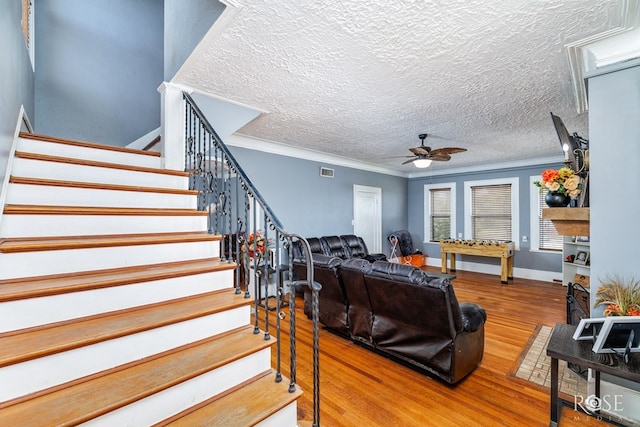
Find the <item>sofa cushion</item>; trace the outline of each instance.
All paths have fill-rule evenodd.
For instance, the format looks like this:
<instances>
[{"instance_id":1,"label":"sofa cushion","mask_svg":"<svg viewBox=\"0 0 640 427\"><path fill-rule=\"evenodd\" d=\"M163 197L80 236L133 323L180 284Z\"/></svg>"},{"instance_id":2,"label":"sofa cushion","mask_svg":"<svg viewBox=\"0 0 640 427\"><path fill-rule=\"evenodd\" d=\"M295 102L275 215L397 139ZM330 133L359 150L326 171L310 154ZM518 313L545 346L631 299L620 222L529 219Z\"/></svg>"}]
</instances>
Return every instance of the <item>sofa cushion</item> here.
<instances>
[{"instance_id":1,"label":"sofa cushion","mask_svg":"<svg viewBox=\"0 0 640 427\"><path fill-rule=\"evenodd\" d=\"M366 246L362 238L354 235L341 235L340 238L342 242L343 246L348 247L350 258L363 258L368 255L368 251Z\"/></svg>"},{"instance_id":2,"label":"sofa cushion","mask_svg":"<svg viewBox=\"0 0 640 427\"><path fill-rule=\"evenodd\" d=\"M345 292L348 302L348 316L350 337L354 340L371 345L373 314L365 281L364 275L369 273L371 269L371 263L364 259L356 258L352 258L343 262L340 267L341 275Z\"/></svg>"},{"instance_id":3,"label":"sofa cushion","mask_svg":"<svg viewBox=\"0 0 640 427\"><path fill-rule=\"evenodd\" d=\"M338 257L344 259L351 258L348 249L344 246L342 241L339 236L324 236L320 238L320 240L323 246L323 251L325 255Z\"/></svg>"},{"instance_id":4,"label":"sofa cushion","mask_svg":"<svg viewBox=\"0 0 640 427\"><path fill-rule=\"evenodd\" d=\"M385 278L402 283L423 284L426 280L427 274L415 266L405 264L393 263L385 261L373 261L370 276Z\"/></svg>"}]
</instances>

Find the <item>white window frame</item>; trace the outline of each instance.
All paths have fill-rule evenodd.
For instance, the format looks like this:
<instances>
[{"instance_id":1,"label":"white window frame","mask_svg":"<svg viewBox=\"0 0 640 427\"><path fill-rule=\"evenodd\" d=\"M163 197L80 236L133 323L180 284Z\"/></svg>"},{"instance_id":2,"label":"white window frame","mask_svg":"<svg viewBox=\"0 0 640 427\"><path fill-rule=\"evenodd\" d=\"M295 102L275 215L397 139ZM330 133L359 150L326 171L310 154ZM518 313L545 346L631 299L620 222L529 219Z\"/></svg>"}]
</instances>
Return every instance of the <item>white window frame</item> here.
<instances>
[{"instance_id":1,"label":"white window frame","mask_svg":"<svg viewBox=\"0 0 640 427\"><path fill-rule=\"evenodd\" d=\"M540 249L540 222L542 218L539 213L540 211L540 200L539 193L540 189L534 185L534 181L540 181L540 175L530 176L530 248L530 252L557 253L560 253L554 250Z\"/></svg>"},{"instance_id":2,"label":"white window frame","mask_svg":"<svg viewBox=\"0 0 640 427\"><path fill-rule=\"evenodd\" d=\"M464 186L464 239L471 239L472 233L472 195L471 188L477 186L502 185L511 185L512 232L511 239L514 244L515 250L519 250L520 246L518 236L520 235L519 224L520 219L519 206L519 177L512 177L510 178L501 178L485 180L465 181Z\"/></svg>"},{"instance_id":3,"label":"white window frame","mask_svg":"<svg viewBox=\"0 0 640 427\"><path fill-rule=\"evenodd\" d=\"M435 243L431 241L430 213L431 211L430 203L431 199L430 194L430 190L437 190L446 189L450 190L451 199L450 212L451 217L450 226L450 237L455 239L457 230L456 227L456 182L450 182L452 183L428 184L424 185L424 212L423 216L424 220L424 243Z\"/></svg>"}]
</instances>

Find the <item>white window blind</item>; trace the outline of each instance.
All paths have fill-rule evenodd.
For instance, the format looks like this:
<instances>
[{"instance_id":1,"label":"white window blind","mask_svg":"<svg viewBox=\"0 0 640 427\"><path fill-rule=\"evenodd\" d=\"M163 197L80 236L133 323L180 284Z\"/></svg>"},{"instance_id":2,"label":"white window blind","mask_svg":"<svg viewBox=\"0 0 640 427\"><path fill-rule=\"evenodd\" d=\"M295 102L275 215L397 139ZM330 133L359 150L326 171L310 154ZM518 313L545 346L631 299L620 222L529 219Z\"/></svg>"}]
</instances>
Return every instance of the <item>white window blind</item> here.
<instances>
[{"instance_id":1,"label":"white window blind","mask_svg":"<svg viewBox=\"0 0 640 427\"><path fill-rule=\"evenodd\" d=\"M544 200L548 190L544 187L539 193L539 202L538 204L539 208L538 212L539 224L539 250L549 250L560 251L562 250L563 242L562 236L558 235L557 231L550 220L542 220L542 210L546 205Z\"/></svg>"},{"instance_id":2,"label":"white window blind","mask_svg":"<svg viewBox=\"0 0 640 427\"><path fill-rule=\"evenodd\" d=\"M430 241L438 241L451 238L450 232L451 228L451 190L448 188L443 188L439 189L430 189Z\"/></svg>"},{"instance_id":3,"label":"white window blind","mask_svg":"<svg viewBox=\"0 0 640 427\"><path fill-rule=\"evenodd\" d=\"M500 184L494 185L471 186L471 199L472 205L471 210L472 232L472 238L479 240L511 240L512 236L512 214L511 191L511 184Z\"/></svg>"}]
</instances>

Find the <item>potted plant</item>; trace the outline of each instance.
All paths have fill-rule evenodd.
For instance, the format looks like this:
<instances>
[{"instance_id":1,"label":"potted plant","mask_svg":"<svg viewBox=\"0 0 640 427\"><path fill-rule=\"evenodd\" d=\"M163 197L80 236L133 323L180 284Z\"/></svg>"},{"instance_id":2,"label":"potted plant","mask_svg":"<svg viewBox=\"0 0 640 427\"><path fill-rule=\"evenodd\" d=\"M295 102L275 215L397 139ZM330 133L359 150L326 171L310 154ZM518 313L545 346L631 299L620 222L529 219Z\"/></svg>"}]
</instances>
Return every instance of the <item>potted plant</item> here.
<instances>
[{"instance_id":1,"label":"potted plant","mask_svg":"<svg viewBox=\"0 0 640 427\"><path fill-rule=\"evenodd\" d=\"M640 281L632 277L625 278L615 275L602 282L596 293L596 300L594 304L594 308L602 305L606 306L604 312L604 316L640 316Z\"/></svg>"},{"instance_id":2,"label":"potted plant","mask_svg":"<svg viewBox=\"0 0 640 427\"><path fill-rule=\"evenodd\" d=\"M542 172L540 181L534 181L534 185L540 188L545 188L549 191L545 197L545 202L551 207L566 207L569 203L571 198L575 198L580 194L582 186L581 178L571 168L563 167L558 170L548 169Z\"/></svg>"}]
</instances>

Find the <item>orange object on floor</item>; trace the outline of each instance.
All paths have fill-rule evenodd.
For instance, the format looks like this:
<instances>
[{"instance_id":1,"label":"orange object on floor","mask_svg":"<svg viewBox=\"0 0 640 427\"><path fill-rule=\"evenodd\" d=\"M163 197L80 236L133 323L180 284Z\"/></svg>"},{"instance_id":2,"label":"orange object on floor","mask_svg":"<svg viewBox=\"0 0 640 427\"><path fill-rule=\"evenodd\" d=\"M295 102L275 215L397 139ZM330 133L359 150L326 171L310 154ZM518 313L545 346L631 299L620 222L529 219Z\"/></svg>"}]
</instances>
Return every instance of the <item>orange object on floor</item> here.
<instances>
[{"instance_id":1,"label":"orange object on floor","mask_svg":"<svg viewBox=\"0 0 640 427\"><path fill-rule=\"evenodd\" d=\"M418 254L414 254L409 256L403 257L406 263L410 264L414 266L421 267L426 266L427 262L427 257L426 255Z\"/></svg>"}]
</instances>

